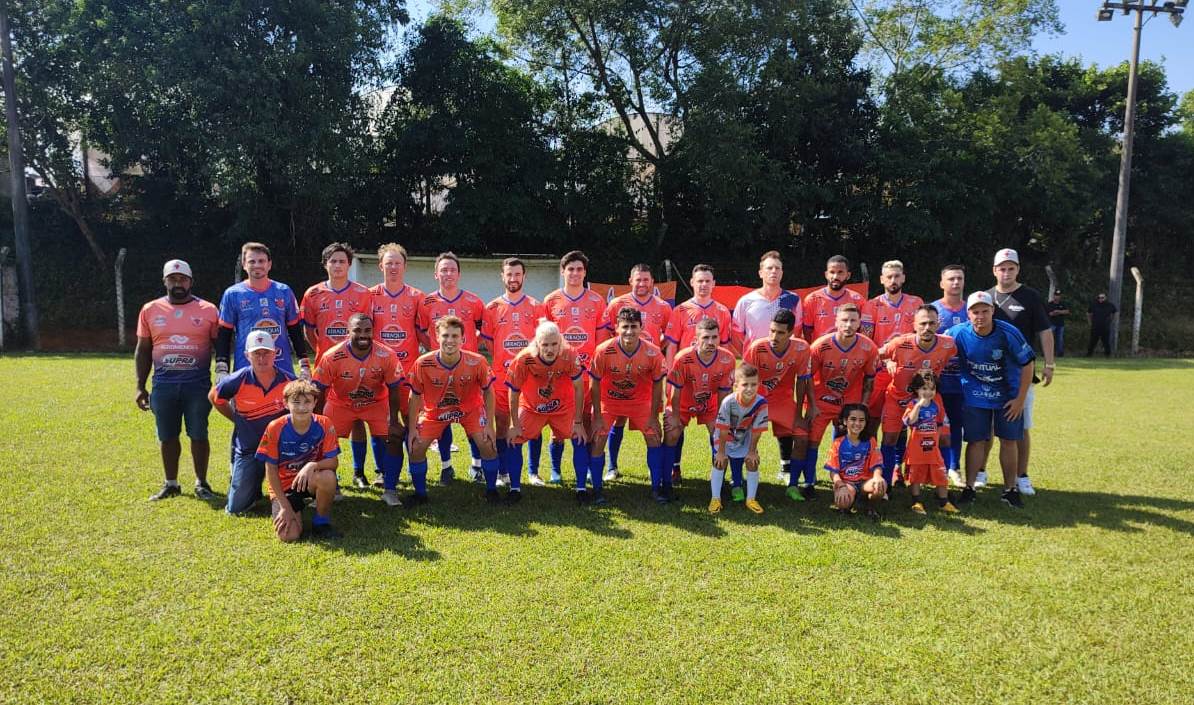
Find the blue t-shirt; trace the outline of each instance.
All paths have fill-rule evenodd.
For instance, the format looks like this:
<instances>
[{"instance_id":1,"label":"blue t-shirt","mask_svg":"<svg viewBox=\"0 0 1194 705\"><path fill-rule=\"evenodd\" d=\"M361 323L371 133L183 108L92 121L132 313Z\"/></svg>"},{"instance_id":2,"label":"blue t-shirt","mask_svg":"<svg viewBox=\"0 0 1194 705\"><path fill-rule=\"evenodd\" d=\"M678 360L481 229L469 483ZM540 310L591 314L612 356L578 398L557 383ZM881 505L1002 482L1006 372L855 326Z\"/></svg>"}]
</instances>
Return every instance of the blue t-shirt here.
<instances>
[{"instance_id":1,"label":"blue t-shirt","mask_svg":"<svg viewBox=\"0 0 1194 705\"><path fill-rule=\"evenodd\" d=\"M251 289L246 280L232 286L223 293L219 309L220 324L234 329L233 369L245 368L250 366L244 350L246 338L252 330L265 330L273 336L278 354L274 364L292 370L294 365L287 327L299 323L298 305L292 290L285 284L271 280L267 288L260 292Z\"/></svg>"},{"instance_id":2,"label":"blue t-shirt","mask_svg":"<svg viewBox=\"0 0 1194 705\"><path fill-rule=\"evenodd\" d=\"M945 334L954 339L957 345L960 365L962 390L966 404L978 408L1000 408L1008 401L1016 397L1019 385L1021 369L1036 359L1032 348L1013 325L1001 320L994 320L992 332L984 336L978 335L969 322L951 327Z\"/></svg>"},{"instance_id":3,"label":"blue t-shirt","mask_svg":"<svg viewBox=\"0 0 1194 705\"><path fill-rule=\"evenodd\" d=\"M255 454L268 424L273 420L287 414L282 395L285 384L296 379L295 374L289 370L275 366L275 377L268 389L259 382L250 365L234 371L217 385L216 394L218 400L232 401L234 426L233 447L235 454L239 456Z\"/></svg>"},{"instance_id":4,"label":"blue t-shirt","mask_svg":"<svg viewBox=\"0 0 1194 705\"><path fill-rule=\"evenodd\" d=\"M946 306L942 298L930 304L938 310L939 320L938 334L945 334L951 327L968 322L968 318L964 301L957 310L951 309ZM960 370L958 358L956 356L947 363L940 377L940 394L961 394Z\"/></svg>"}]
</instances>

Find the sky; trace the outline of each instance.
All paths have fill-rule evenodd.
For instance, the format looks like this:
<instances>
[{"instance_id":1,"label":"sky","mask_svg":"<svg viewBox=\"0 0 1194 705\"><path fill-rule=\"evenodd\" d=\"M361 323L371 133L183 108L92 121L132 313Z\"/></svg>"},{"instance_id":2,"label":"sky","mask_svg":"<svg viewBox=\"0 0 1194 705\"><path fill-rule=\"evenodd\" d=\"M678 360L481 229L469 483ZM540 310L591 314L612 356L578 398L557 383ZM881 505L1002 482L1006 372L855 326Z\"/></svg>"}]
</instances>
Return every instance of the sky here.
<instances>
[{"instance_id":1,"label":"sky","mask_svg":"<svg viewBox=\"0 0 1194 705\"><path fill-rule=\"evenodd\" d=\"M1054 53L1081 58L1085 64L1093 63L1102 68L1113 66L1129 59L1132 46L1133 17L1117 13L1111 22L1097 22L1096 16L1101 0L1056 0L1065 33L1055 36L1038 36L1033 44L1034 51L1043 54ZM1190 4L1181 28L1175 28L1164 14L1150 20L1147 15L1142 35L1141 60L1153 61L1164 66L1171 91L1179 96L1194 89L1194 4ZM408 0L408 9L415 22L425 19L437 2L433 0ZM477 23L483 30L492 27L492 18L479 18Z\"/></svg>"}]
</instances>

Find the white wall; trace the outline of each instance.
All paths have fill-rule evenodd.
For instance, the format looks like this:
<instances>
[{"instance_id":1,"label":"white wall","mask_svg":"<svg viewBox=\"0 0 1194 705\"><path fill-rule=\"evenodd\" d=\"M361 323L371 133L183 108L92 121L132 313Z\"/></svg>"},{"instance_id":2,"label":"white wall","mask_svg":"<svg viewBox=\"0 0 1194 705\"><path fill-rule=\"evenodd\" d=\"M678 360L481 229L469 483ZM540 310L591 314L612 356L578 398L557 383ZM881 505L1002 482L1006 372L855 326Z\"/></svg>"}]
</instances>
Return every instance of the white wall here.
<instances>
[{"instance_id":1,"label":"white wall","mask_svg":"<svg viewBox=\"0 0 1194 705\"><path fill-rule=\"evenodd\" d=\"M460 258L461 270L460 287L474 293L487 302L502 294L504 290L500 279L500 264L503 258ZM550 292L561 286L558 258L522 258L526 266L524 292L541 301ZM435 257L412 256L408 260L406 282L426 292L435 291L438 287L433 275ZM349 276L353 280L370 287L382 282L383 277L378 265L378 257L373 254L359 254L355 257Z\"/></svg>"}]
</instances>

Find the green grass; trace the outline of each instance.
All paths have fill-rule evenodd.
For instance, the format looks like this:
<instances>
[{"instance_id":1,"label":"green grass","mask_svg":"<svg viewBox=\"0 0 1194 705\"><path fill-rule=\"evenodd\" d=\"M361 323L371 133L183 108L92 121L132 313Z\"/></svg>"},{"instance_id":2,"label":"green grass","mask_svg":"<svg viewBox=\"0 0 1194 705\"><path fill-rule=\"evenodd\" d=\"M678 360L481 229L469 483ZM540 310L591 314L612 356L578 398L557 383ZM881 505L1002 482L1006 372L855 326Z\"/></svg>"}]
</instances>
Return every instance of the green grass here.
<instances>
[{"instance_id":1,"label":"green grass","mask_svg":"<svg viewBox=\"0 0 1194 705\"><path fill-rule=\"evenodd\" d=\"M897 494L881 524L831 514L826 490L813 505L790 503L765 471L761 517L732 504L719 517L709 517L700 443L689 442L683 506L656 507L646 496L641 440L629 433L623 463L629 478L611 488L608 510L577 509L564 488L531 488L519 508L490 508L467 483L432 490L433 503L415 511L389 510L373 492L350 492L333 517L347 537L334 544L278 545L265 514L237 519L192 496L152 504L144 500L161 482L152 418L133 406L133 364L127 357L0 357L0 494L6 505L0 529L0 701L26 703L463 703L467 702L668 703L1188 703L1194 687L1186 662L1194 647L1194 502L1190 498L1194 361L1062 361L1054 385L1039 392L1033 475L1041 491L1020 514L1001 506L992 490L961 518L913 515ZM212 415L213 486L226 490L228 422ZM186 451L181 478L188 495L193 481ZM766 441L765 468L776 463L774 443Z\"/></svg>"}]
</instances>

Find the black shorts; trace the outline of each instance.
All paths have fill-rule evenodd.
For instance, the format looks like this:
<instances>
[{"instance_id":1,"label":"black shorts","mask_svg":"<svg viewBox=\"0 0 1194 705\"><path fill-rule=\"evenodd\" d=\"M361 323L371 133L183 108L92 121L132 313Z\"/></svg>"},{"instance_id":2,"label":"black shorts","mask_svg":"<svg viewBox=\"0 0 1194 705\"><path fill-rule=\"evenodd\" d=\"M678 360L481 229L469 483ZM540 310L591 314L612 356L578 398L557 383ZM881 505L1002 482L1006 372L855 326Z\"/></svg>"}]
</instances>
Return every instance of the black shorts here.
<instances>
[{"instance_id":1,"label":"black shorts","mask_svg":"<svg viewBox=\"0 0 1194 705\"><path fill-rule=\"evenodd\" d=\"M301 515L308 499L314 499L314 495L307 492L299 492L292 490L288 490L285 495L285 500L288 501L291 507L294 512ZM274 499L271 503L271 515L275 517L281 512L281 506L278 499Z\"/></svg>"}]
</instances>

